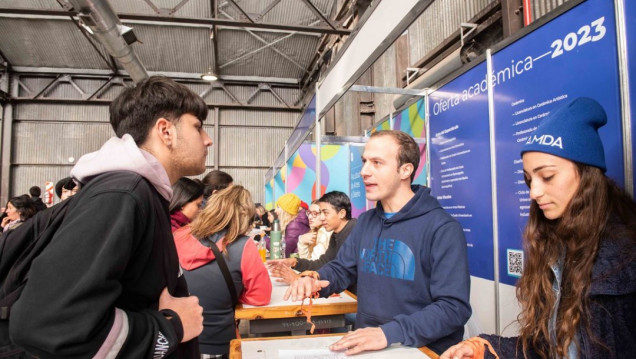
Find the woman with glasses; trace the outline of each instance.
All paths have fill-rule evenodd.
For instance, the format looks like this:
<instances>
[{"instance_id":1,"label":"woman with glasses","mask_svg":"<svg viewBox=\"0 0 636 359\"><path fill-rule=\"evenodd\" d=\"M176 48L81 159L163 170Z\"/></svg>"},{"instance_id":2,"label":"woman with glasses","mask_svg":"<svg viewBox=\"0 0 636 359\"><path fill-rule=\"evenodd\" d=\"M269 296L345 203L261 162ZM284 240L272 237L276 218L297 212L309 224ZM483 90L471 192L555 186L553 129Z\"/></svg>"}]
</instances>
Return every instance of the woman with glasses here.
<instances>
[{"instance_id":1,"label":"woman with glasses","mask_svg":"<svg viewBox=\"0 0 636 359\"><path fill-rule=\"evenodd\" d=\"M314 200L306 213L309 223L310 231L307 233L299 236L298 247L299 258L314 260L318 259L323 254L327 251L332 231L327 231L324 227L320 215L320 207L317 200Z\"/></svg>"}]
</instances>

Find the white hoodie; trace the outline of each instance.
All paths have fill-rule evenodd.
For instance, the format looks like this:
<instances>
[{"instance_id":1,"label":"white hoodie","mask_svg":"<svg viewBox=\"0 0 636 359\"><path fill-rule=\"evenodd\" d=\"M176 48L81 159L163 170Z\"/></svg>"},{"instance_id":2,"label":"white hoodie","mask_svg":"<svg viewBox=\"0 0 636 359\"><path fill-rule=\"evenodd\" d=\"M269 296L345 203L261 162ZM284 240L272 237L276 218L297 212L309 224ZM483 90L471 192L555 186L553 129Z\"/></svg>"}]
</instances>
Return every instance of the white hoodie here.
<instances>
[{"instance_id":1,"label":"white hoodie","mask_svg":"<svg viewBox=\"0 0 636 359\"><path fill-rule=\"evenodd\" d=\"M110 138L98 151L86 154L81 157L71 171L70 175L76 182L85 183L89 178L105 172L120 171L130 171L139 174L148 180L160 194L164 198L170 202L173 193L172 188L167 172L160 162L153 155L146 151L139 148L133 139L129 134L125 134L122 138L114 137Z\"/></svg>"}]
</instances>

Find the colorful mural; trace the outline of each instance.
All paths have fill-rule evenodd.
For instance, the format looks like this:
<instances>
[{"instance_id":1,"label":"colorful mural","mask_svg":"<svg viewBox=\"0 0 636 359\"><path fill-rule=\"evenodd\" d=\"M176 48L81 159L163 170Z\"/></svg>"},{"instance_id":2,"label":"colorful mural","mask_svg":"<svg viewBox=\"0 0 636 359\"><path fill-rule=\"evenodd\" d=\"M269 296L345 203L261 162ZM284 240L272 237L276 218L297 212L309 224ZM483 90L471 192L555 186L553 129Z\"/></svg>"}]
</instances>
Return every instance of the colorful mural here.
<instances>
[{"instance_id":1,"label":"colorful mural","mask_svg":"<svg viewBox=\"0 0 636 359\"><path fill-rule=\"evenodd\" d=\"M378 131L384 130L388 130L392 129L391 124L392 121L391 120L387 118L387 119L380 123L374 128L373 128L365 133L366 136L369 136L374 133Z\"/></svg>"},{"instance_id":2,"label":"colorful mural","mask_svg":"<svg viewBox=\"0 0 636 359\"><path fill-rule=\"evenodd\" d=\"M425 102L423 98L399 113L393 120L393 129L400 130L410 135L415 138L426 138L425 123Z\"/></svg>"},{"instance_id":3,"label":"colorful mural","mask_svg":"<svg viewBox=\"0 0 636 359\"><path fill-rule=\"evenodd\" d=\"M349 194L351 202L352 211L352 215L355 219L366 210L366 196L364 184L360 173L363 165L361 158L364 148L363 144L351 144L350 146L350 185L351 193Z\"/></svg>"},{"instance_id":4,"label":"colorful mural","mask_svg":"<svg viewBox=\"0 0 636 359\"><path fill-rule=\"evenodd\" d=\"M264 205L267 210L270 210L274 208L274 203L273 198L274 194L273 190L274 186L274 181L272 178L265 186L265 203Z\"/></svg>"},{"instance_id":5,"label":"colorful mural","mask_svg":"<svg viewBox=\"0 0 636 359\"><path fill-rule=\"evenodd\" d=\"M292 156L288 162L288 191L296 194L305 202L310 203L315 197L316 176L315 172L316 150L316 146L312 144L303 144ZM320 194L336 190L349 194L349 179L347 175L349 172L349 145L323 145L321 148L321 183Z\"/></svg>"},{"instance_id":6,"label":"colorful mural","mask_svg":"<svg viewBox=\"0 0 636 359\"><path fill-rule=\"evenodd\" d=\"M285 194L285 185L287 169L284 165L276 174L273 181L274 181L274 202L273 200L274 204L278 198L284 194Z\"/></svg>"}]
</instances>

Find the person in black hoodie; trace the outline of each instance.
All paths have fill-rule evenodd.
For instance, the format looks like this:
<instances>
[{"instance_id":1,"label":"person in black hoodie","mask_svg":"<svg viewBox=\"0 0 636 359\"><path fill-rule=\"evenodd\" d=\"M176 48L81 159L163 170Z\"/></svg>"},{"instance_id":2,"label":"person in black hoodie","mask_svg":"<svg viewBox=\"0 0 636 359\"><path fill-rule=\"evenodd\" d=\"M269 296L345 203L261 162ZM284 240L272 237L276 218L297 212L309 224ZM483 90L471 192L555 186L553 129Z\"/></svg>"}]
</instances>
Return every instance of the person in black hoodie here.
<instances>
[{"instance_id":1,"label":"person in black hoodie","mask_svg":"<svg viewBox=\"0 0 636 359\"><path fill-rule=\"evenodd\" d=\"M38 186L33 186L29 189L29 193L31 197L31 199L36 210L36 211L40 211L46 209L47 207L43 202L40 196L41 196L41 188Z\"/></svg>"},{"instance_id":2,"label":"person in black hoodie","mask_svg":"<svg viewBox=\"0 0 636 359\"><path fill-rule=\"evenodd\" d=\"M556 358L582 359L633 358L636 352L636 202L604 174L606 167L604 149L598 131L607 121L606 113L598 102L589 98L577 98L547 116L530 136L521 150L524 177L531 200L528 222L523 235L525 258L523 273L517 284L517 295L521 308L519 316L520 333L518 337L504 337L482 334L453 346L442 355L442 359L494 358L496 354L501 358L521 359Z\"/></svg>"},{"instance_id":3,"label":"person in black hoodie","mask_svg":"<svg viewBox=\"0 0 636 359\"><path fill-rule=\"evenodd\" d=\"M340 291L357 282L358 307L355 327L360 328L346 335L330 347L333 351L346 351L347 356L370 350L379 350L397 342L412 347L427 346L438 354L462 338L464 325L472 313L469 301L470 281L465 237L461 225L444 210L426 187L411 184L420 160L419 146L409 135L400 131L378 131L372 135L366 145L362 158L364 164L361 170L367 199L378 202L376 208L363 213L333 260L327 263L315 272L301 273L301 278L293 282L285 295L285 299L301 300L316 291L323 297Z\"/></svg>"},{"instance_id":4,"label":"person in black hoodie","mask_svg":"<svg viewBox=\"0 0 636 359\"><path fill-rule=\"evenodd\" d=\"M198 175L204 171L207 151L212 142L201 126L208 112L205 102L188 88L165 77L150 77L131 88L127 88L110 104L110 122L117 136L107 141L99 151L83 155L71 172L71 176L80 183L81 190L72 199L63 222L46 249L33 263L28 281L20 298L15 304L10 319L10 334L14 342L40 358L196 358L200 356L196 338L203 329L202 309L196 297L190 296L184 279L180 272L176 250L171 234L168 207L172 192L171 185L183 176Z\"/></svg>"}]
</instances>

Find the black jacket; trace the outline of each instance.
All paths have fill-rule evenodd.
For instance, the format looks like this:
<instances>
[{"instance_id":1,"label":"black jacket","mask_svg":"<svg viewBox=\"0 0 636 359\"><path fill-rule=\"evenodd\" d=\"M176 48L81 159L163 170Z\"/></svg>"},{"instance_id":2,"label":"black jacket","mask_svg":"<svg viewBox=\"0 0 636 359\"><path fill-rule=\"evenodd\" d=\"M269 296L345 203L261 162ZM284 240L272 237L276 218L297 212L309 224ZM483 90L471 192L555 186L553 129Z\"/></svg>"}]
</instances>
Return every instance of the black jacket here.
<instances>
[{"instance_id":1,"label":"black jacket","mask_svg":"<svg viewBox=\"0 0 636 359\"><path fill-rule=\"evenodd\" d=\"M303 271L310 270L315 271L321 268L322 266L335 258L340 248L355 226L357 219L350 219L343 229L338 233L332 233L329 241L329 245L326 252L317 259L315 260L311 260L302 258L298 259L297 263L294 269L301 272Z\"/></svg>"},{"instance_id":2,"label":"black jacket","mask_svg":"<svg viewBox=\"0 0 636 359\"><path fill-rule=\"evenodd\" d=\"M168 321L165 315L157 310L159 297L165 286L174 297L188 296L188 292L184 278L180 275L177 255L171 232L167 202L146 179L134 172L106 172L93 178L77 195L75 206L69 212L47 248L33 263L28 282L20 298L13 308L10 320L10 333L14 342L42 358L87 358L95 356L100 348L111 353L118 353L117 358L197 358L199 354L196 339L180 345L183 333L178 317ZM123 339L121 346L117 345L115 339Z\"/></svg>"},{"instance_id":3,"label":"black jacket","mask_svg":"<svg viewBox=\"0 0 636 359\"><path fill-rule=\"evenodd\" d=\"M589 315L588 319L592 336L581 325L579 329L581 351L578 359L617 359L634 357L636 352L636 248L634 240L630 238L605 238L600 245L598 255L593 267L592 280L589 293L590 299ZM504 338L492 335L480 335L490 341L500 358L524 358L518 337ZM526 358L539 358L536 352L530 350ZM486 358L494 358L491 354L487 353ZM613 230L612 235L618 232Z\"/></svg>"},{"instance_id":4,"label":"black jacket","mask_svg":"<svg viewBox=\"0 0 636 359\"><path fill-rule=\"evenodd\" d=\"M32 197L32 202L37 212L38 211L44 210L47 208L46 203L45 205L40 197Z\"/></svg>"}]
</instances>

